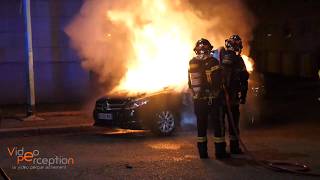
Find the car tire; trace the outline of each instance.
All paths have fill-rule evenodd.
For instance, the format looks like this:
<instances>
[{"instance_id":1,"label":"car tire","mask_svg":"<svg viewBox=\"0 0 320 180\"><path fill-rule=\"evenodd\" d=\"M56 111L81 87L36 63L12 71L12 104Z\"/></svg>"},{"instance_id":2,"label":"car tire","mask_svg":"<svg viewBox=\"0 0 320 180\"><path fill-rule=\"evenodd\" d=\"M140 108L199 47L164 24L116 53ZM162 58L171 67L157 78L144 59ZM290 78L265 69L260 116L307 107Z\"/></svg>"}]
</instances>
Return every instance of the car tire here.
<instances>
[{"instance_id":1,"label":"car tire","mask_svg":"<svg viewBox=\"0 0 320 180\"><path fill-rule=\"evenodd\" d=\"M151 131L155 134L162 136L170 136L174 132L177 125L177 115L171 110L164 109L153 113L153 118Z\"/></svg>"}]
</instances>

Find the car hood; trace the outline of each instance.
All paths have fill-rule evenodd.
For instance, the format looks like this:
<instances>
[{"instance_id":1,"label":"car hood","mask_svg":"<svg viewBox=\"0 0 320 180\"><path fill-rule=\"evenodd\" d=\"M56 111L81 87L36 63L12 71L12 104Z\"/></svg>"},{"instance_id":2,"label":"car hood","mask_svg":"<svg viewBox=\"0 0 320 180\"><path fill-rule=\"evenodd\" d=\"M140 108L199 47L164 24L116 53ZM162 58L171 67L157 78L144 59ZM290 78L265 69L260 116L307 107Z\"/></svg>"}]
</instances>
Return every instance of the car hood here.
<instances>
[{"instance_id":1,"label":"car hood","mask_svg":"<svg viewBox=\"0 0 320 180\"><path fill-rule=\"evenodd\" d=\"M135 96L118 95L116 96L103 96L96 101L101 103L103 102L107 102L111 104L125 104L130 102L144 99L148 98L152 98L153 97L161 94L173 92L173 90L167 89L153 93L148 94L146 93L142 93Z\"/></svg>"}]
</instances>

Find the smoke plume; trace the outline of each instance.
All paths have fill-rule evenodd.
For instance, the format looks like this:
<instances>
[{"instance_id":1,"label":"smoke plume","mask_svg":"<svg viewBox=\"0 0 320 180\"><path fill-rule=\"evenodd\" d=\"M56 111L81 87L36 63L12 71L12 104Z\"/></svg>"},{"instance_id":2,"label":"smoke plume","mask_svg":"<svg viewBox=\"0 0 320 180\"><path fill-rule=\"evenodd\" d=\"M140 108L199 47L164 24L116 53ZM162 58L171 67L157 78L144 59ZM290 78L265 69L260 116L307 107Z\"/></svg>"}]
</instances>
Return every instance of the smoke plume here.
<instances>
[{"instance_id":1,"label":"smoke plume","mask_svg":"<svg viewBox=\"0 0 320 180\"><path fill-rule=\"evenodd\" d=\"M254 25L254 19L252 15L248 10L241 0L231 0L227 1L213 0L123 0L85 0L80 12L75 16L73 21L66 27L65 31L70 37L73 48L75 48L82 60L82 66L86 69L95 72L98 76L100 82L108 82L108 86L105 91L118 87L128 76L128 71L138 63L141 63L137 54L137 42L146 36L138 36L135 30L143 30L147 27L151 26L156 29L156 35L162 38L163 43L162 47L173 45L172 49L176 49L176 51L167 51L168 66L170 66L170 62L177 61L183 62L180 64L174 64L174 66L182 66L183 70L174 72L177 75L186 76L186 67L181 64L186 64L193 54L192 49L197 39L204 38L208 38L215 48L224 45L224 40L232 34L239 34L242 38L244 42L244 53L248 52L247 42L251 39L251 32ZM147 47L142 47L146 51L152 52L160 49L148 39L142 39L147 42ZM158 31L170 31L170 38L166 39ZM182 54L186 54L183 56L174 56L175 60L170 59L173 55L169 53ZM170 27L176 27L176 31L172 33ZM156 62L155 68L160 68ZM169 73L171 72L167 70L163 70Z\"/></svg>"}]
</instances>

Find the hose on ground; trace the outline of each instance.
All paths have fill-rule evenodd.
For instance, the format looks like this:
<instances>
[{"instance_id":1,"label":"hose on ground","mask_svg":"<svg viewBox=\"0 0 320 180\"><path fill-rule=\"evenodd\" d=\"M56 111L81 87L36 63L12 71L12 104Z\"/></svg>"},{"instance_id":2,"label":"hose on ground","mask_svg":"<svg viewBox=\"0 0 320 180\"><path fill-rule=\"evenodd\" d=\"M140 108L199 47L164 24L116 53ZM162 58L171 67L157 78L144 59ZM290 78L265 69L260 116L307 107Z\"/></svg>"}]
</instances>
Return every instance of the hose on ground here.
<instances>
[{"instance_id":1,"label":"hose on ground","mask_svg":"<svg viewBox=\"0 0 320 180\"><path fill-rule=\"evenodd\" d=\"M6 180L11 180L9 176L7 175L3 169L4 168L0 168L0 173L2 177Z\"/></svg>"},{"instance_id":2,"label":"hose on ground","mask_svg":"<svg viewBox=\"0 0 320 180\"><path fill-rule=\"evenodd\" d=\"M247 147L240 137L234 122L234 119L231 111L230 96L224 85L223 89L225 94L226 105L227 107L228 118L230 118L230 124L232 128L235 133L235 135L239 141L240 144L243 149L245 154L246 154L257 164L268 169L278 172L283 172L295 174L299 175L314 176L320 177L320 173L314 173L310 172L311 168L305 164L296 162L284 162L280 161L262 160L259 159L254 155L251 152Z\"/></svg>"}]
</instances>

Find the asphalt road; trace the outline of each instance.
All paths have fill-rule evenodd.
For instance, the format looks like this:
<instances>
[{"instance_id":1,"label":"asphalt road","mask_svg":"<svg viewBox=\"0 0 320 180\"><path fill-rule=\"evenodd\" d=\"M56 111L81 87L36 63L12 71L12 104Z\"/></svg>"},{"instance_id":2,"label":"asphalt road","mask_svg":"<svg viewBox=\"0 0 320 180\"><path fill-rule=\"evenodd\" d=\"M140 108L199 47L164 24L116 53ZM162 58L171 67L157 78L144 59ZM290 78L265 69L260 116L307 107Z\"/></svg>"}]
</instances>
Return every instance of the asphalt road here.
<instances>
[{"instance_id":1,"label":"asphalt road","mask_svg":"<svg viewBox=\"0 0 320 180\"><path fill-rule=\"evenodd\" d=\"M224 161L215 161L212 140L209 144L209 150L210 160L200 160L197 155L195 131L188 131L178 132L175 136L163 138L154 136L145 132L110 133L110 131L106 131L91 133L63 134L22 137L0 138L1 146L1 156L0 163L7 175L14 179L101 179L225 179L280 179L318 179L314 177L299 176L285 173L273 172L258 166L245 155L239 155ZM260 159L268 159L306 163L312 168L313 172L320 173L320 146L319 137L320 127L318 122L298 124L298 123L258 129L243 130L242 136L249 149ZM35 153L32 160L36 159L36 165L26 161L32 159L27 155L21 157L18 165L15 149L20 154L23 146L24 153L29 152ZM72 159L68 165L61 164L63 158L68 160ZM46 163L55 158L58 159L50 167Z\"/></svg>"}]
</instances>

